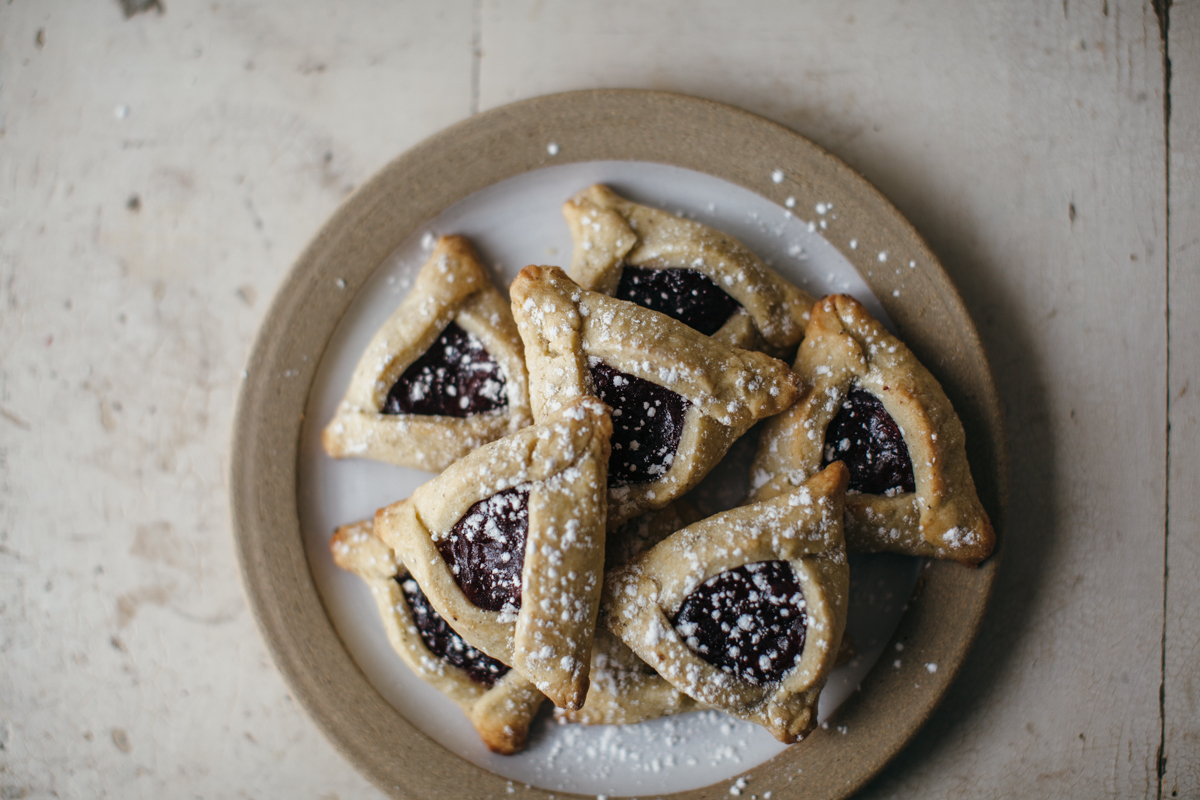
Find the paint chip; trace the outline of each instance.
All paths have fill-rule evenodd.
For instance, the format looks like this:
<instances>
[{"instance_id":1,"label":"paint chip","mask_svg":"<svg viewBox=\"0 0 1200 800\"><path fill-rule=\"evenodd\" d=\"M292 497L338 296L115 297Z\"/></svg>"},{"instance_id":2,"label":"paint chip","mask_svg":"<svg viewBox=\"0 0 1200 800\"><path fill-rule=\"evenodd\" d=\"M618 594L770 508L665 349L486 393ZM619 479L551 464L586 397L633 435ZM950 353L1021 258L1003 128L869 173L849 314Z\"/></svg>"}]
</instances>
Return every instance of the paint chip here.
<instances>
[{"instance_id":1,"label":"paint chip","mask_svg":"<svg viewBox=\"0 0 1200 800\"><path fill-rule=\"evenodd\" d=\"M165 13L165 9L159 0L117 0L127 20L137 14L152 10L156 10L160 15Z\"/></svg>"}]
</instances>

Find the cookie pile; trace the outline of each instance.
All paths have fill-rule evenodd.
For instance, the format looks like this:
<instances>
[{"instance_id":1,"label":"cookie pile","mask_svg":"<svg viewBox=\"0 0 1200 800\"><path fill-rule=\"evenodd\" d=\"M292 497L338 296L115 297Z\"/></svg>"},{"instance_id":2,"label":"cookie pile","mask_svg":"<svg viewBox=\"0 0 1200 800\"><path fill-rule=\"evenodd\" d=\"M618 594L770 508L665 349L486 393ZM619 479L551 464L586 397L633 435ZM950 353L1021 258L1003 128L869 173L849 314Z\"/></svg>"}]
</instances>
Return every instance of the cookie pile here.
<instances>
[{"instance_id":1,"label":"cookie pile","mask_svg":"<svg viewBox=\"0 0 1200 800\"><path fill-rule=\"evenodd\" d=\"M442 236L405 300L370 343L322 440L330 456L372 458L441 474L373 518L339 528L330 542L335 561L370 584L391 643L410 667L461 706L489 748L504 754L524 748L531 720L548 697L563 722L625 724L700 708L715 708L762 725L782 742L794 742L815 727L818 697L843 645L849 583L847 551L896 552L977 564L991 553L995 537L968 470L962 426L939 384L905 347L848 295L814 299L778 275L739 242L712 228L622 198L605 186L592 186L563 206L575 245L570 274L554 266L530 266L521 271L504 300L465 238ZM685 498L751 426L765 418L747 499L738 507L702 520Z\"/></svg>"}]
</instances>

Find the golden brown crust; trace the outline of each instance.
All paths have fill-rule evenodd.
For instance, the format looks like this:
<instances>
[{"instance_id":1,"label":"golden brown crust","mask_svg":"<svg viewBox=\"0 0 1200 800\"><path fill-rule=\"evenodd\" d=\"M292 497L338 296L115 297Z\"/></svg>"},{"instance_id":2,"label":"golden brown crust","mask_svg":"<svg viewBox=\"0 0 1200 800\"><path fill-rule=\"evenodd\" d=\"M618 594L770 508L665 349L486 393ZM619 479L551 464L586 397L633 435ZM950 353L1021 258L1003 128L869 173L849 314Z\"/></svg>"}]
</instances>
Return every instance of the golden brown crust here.
<instances>
[{"instance_id":1,"label":"golden brown crust","mask_svg":"<svg viewBox=\"0 0 1200 800\"><path fill-rule=\"evenodd\" d=\"M615 294L625 265L654 269L684 268L698 271L712 280L742 306L713 337L733 346L782 354L791 350L801 340L814 298L796 287L768 267L746 247L732 237L708 226L621 198L607 186L597 184L581 192L564 204L563 211L575 243L570 276L584 288L609 295Z\"/></svg>"},{"instance_id":2,"label":"golden brown crust","mask_svg":"<svg viewBox=\"0 0 1200 800\"><path fill-rule=\"evenodd\" d=\"M877 397L901 429L912 462L916 491L893 496L850 494L847 498L846 540L851 551L886 551L954 560L975 566L993 551L995 534L977 495L966 456L964 430L941 386L903 343L890 334L852 296L834 295L818 301L794 368L807 387L801 399L787 412L766 423L752 472L752 499L763 500L790 490L820 469L826 430L851 388L858 387Z\"/></svg>"},{"instance_id":3,"label":"golden brown crust","mask_svg":"<svg viewBox=\"0 0 1200 800\"><path fill-rule=\"evenodd\" d=\"M472 245L462 236L441 236L428 262L422 267L411 292L373 338L360 359L340 408L323 432L323 446L334 457L364 457L431 471L440 471L470 451L531 423L522 344L511 316L510 307L491 282ZM507 407L462 418L448 416L380 413L391 386L429 347L452 321L479 339L504 372Z\"/></svg>"},{"instance_id":4,"label":"golden brown crust","mask_svg":"<svg viewBox=\"0 0 1200 800\"><path fill-rule=\"evenodd\" d=\"M607 407L594 398L582 398L536 425L477 449L416 490L410 499L379 510L374 521L378 535L402 557L436 609L469 644L521 672L560 707L580 708L587 692L590 653L602 579L604 558L607 461L612 427ZM529 488L528 519L520 608L489 612L470 603L436 546L475 503L517 485Z\"/></svg>"},{"instance_id":5,"label":"golden brown crust","mask_svg":"<svg viewBox=\"0 0 1200 800\"><path fill-rule=\"evenodd\" d=\"M836 660L845 625L848 601L849 573L843 538L844 495L849 473L839 461L794 490L770 500L721 513L683 529L606 577L601 620L629 647L675 687L704 704L764 726L781 741L789 744L815 727L818 696ZM740 566L767 560L787 560L800 580L808 615L806 640L800 661L777 682L757 686L726 673L704 660L689 648L670 622L690 593L709 578Z\"/></svg>"},{"instance_id":6,"label":"golden brown crust","mask_svg":"<svg viewBox=\"0 0 1200 800\"><path fill-rule=\"evenodd\" d=\"M722 344L665 315L579 287L558 268L530 266L523 269L511 288L513 312L523 339L530 376L531 401L535 419L545 418L564 404L591 394L590 364L602 362L618 370L669 389L689 401L675 458L664 474L651 482L609 488L609 524L610 530L649 509L660 508L696 485L755 421L784 411L799 396L798 379L783 363L771 357Z\"/></svg>"},{"instance_id":7,"label":"golden brown crust","mask_svg":"<svg viewBox=\"0 0 1200 800\"><path fill-rule=\"evenodd\" d=\"M418 676L442 692L463 709L487 747L494 752L507 755L524 750L530 725L545 697L517 671L511 670L490 687L473 681L465 671L444 660L429 650L420 635L400 583L409 577L408 572L390 547L374 535L372 521L366 520L338 528L329 544L337 566L359 575L368 585L376 602L389 642L400 657Z\"/></svg>"}]
</instances>

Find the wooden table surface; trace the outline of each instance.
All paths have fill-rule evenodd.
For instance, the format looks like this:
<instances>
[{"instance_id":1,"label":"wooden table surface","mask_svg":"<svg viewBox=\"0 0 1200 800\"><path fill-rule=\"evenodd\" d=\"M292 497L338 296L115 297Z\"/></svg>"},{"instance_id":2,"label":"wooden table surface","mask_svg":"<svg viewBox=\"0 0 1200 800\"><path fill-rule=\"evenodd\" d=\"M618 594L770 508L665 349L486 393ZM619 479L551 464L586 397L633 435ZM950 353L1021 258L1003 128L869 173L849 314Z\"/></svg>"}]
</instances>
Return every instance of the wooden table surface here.
<instances>
[{"instance_id":1,"label":"wooden table surface","mask_svg":"<svg viewBox=\"0 0 1200 800\"><path fill-rule=\"evenodd\" d=\"M734 104L787 125L847 160L898 205L942 258L979 325L1008 414L1013 485L1006 558L986 626L959 680L928 725L862 797L1200 797L1200 385L1189 387L1200 360L1200 3L1060 0L1041 2L604 2L199 2L168 0L127 17L143 0L76 2L10 0L0 8L0 797L379 797L314 729L276 674L243 599L229 529L225 480L233 405L249 345L274 291L309 237L353 189L406 147L468 115L526 97L586 87L635 87L677 91Z\"/></svg>"}]
</instances>

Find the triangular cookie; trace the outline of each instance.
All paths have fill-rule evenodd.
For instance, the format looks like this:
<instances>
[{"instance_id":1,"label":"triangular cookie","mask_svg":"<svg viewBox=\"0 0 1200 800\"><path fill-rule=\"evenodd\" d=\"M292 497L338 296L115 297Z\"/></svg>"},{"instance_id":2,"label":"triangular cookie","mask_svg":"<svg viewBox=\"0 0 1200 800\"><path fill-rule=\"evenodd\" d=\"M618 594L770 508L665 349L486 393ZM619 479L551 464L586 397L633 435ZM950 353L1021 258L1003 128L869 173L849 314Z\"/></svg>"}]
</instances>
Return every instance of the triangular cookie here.
<instances>
[{"instance_id":1,"label":"triangular cookie","mask_svg":"<svg viewBox=\"0 0 1200 800\"><path fill-rule=\"evenodd\" d=\"M595 394L613 409L613 457L609 467L609 525L611 529L649 509L662 507L697 484L755 421L787 409L799 394L797 377L781 362L766 355L724 345L665 315L579 287L558 268L530 266L523 269L509 290L531 377L531 399L535 420L544 418L575 398Z\"/></svg>"},{"instance_id":2,"label":"triangular cookie","mask_svg":"<svg viewBox=\"0 0 1200 800\"><path fill-rule=\"evenodd\" d=\"M818 696L837 657L845 626L850 576L843 539L843 500L849 472L837 462L792 492L767 501L721 513L683 529L606 577L601 621L664 678L697 701L766 727L779 740L789 744L815 727Z\"/></svg>"},{"instance_id":3,"label":"triangular cookie","mask_svg":"<svg viewBox=\"0 0 1200 800\"><path fill-rule=\"evenodd\" d=\"M802 338L814 298L784 279L733 237L702 224L626 200L604 185L594 185L575 196L562 207L574 241L571 275L582 287L639 304L666 314L733 346L781 355L791 351Z\"/></svg>"},{"instance_id":4,"label":"triangular cookie","mask_svg":"<svg viewBox=\"0 0 1200 800\"><path fill-rule=\"evenodd\" d=\"M358 575L369 585L392 647L417 675L444 693L464 711L489 749L500 754L513 754L525 748L529 726L545 698L524 676L466 644L429 604L423 592L391 549L373 534L373 523L367 520L338 528L329 545L337 565Z\"/></svg>"},{"instance_id":5,"label":"triangular cookie","mask_svg":"<svg viewBox=\"0 0 1200 800\"><path fill-rule=\"evenodd\" d=\"M522 428L531 422L522 346L507 303L493 285L470 243L461 236L441 236L428 262L421 269L411 292L376 334L359 361L343 401L323 435L324 448L333 457L364 457L437 472L477 447Z\"/></svg>"},{"instance_id":6,"label":"triangular cookie","mask_svg":"<svg viewBox=\"0 0 1200 800\"><path fill-rule=\"evenodd\" d=\"M410 499L380 510L375 517L375 532L401 556L435 608L468 643L522 673L561 708L580 708L587 692L593 635L603 572L605 542L606 476L611 430L608 408L593 398L582 398L538 424L477 449L416 490Z\"/></svg>"},{"instance_id":7,"label":"triangular cookie","mask_svg":"<svg viewBox=\"0 0 1200 800\"><path fill-rule=\"evenodd\" d=\"M791 490L834 458L846 462L852 475L847 500L846 538L851 551L887 551L955 560L973 566L991 554L996 535L978 498L966 456L964 428L939 384L904 344L889 333L852 296L834 295L818 301L794 368L808 388L792 409L765 424L752 473L752 499L766 499Z\"/></svg>"}]
</instances>

